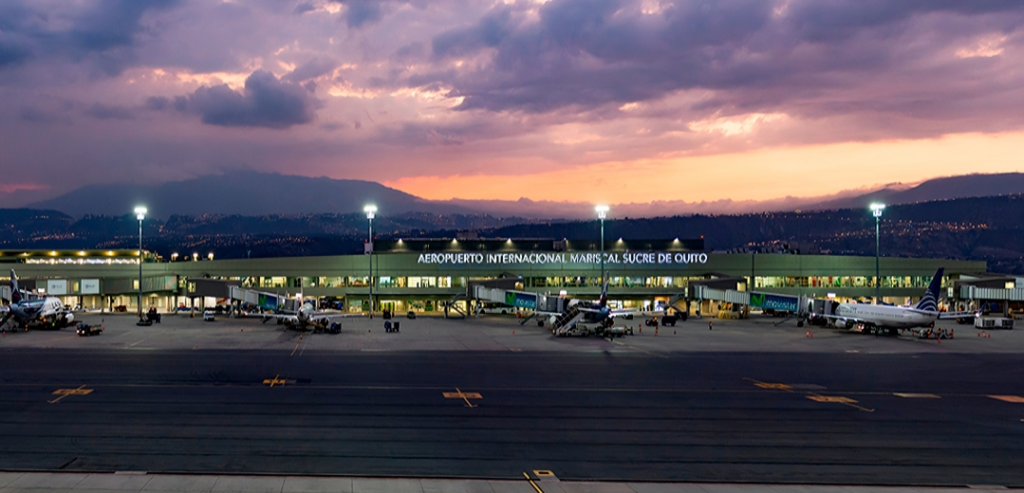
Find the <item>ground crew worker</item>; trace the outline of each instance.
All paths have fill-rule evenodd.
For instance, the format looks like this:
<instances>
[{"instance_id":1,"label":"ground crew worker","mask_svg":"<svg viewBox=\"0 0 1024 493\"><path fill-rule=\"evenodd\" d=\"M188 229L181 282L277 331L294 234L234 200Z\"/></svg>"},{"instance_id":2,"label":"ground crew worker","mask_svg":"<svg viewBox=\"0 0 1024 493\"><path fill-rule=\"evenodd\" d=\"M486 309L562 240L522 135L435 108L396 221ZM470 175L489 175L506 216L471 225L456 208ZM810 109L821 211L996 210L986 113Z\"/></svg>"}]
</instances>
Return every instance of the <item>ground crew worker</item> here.
<instances>
[{"instance_id":1,"label":"ground crew worker","mask_svg":"<svg viewBox=\"0 0 1024 493\"><path fill-rule=\"evenodd\" d=\"M709 331L712 330L713 330L713 321L710 321L709 319Z\"/></svg>"}]
</instances>

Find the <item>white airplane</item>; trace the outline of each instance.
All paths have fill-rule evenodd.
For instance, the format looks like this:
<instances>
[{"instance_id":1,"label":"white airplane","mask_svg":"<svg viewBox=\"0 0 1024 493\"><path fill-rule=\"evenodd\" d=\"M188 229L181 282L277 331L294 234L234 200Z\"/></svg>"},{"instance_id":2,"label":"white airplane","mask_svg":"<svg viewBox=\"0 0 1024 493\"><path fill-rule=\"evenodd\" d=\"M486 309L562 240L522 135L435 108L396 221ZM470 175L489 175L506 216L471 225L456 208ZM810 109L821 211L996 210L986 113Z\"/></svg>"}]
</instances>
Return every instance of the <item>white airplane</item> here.
<instances>
[{"instance_id":1,"label":"white airplane","mask_svg":"<svg viewBox=\"0 0 1024 493\"><path fill-rule=\"evenodd\" d=\"M940 312L937 305L944 268L939 268L932 279L922 299L915 306L898 306L845 303L838 304L833 315L827 316L837 324L844 324L848 328L852 328L858 324L862 324L867 331L887 329L894 334L898 329L933 328L937 320L962 318L967 316L974 317L974 312Z\"/></svg>"},{"instance_id":2,"label":"white airplane","mask_svg":"<svg viewBox=\"0 0 1024 493\"><path fill-rule=\"evenodd\" d=\"M640 311L631 309L621 309L613 310L607 306L607 291L608 283L604 282L599 300L595 302L591 302L573 299L565 306L566 312L558 312L536 311L535 315L548 317L548 327L554 327L558 322L560 317L566 318L564 325L567 330L577 323L598 324L610 326L613 319L617 317L625 317L641 313ZM569 318L568 314L575 310L580 316ZM577 318L574 323L571 318Z\"/></svg>"},{"instance_id":3,"label":"white airplane","mask_svg":"<svg viewBox=\"0 0 1024 493\"><path fill-rule=\"evenodd\" d=\"M323 329L327 329L332 320L336 318L342 318L361 317L363 314L351 314L316 311L311 303L305 302L293 313L264 314L262 322L265 323L269 320L276 319L279 324L284 324L288 330L307 330L308 327Z\"/></svg>"},{"instance_id":4,"label":"white airplane","mask_svg":"<svg viewBox=\"0 0 1024 493\"><path fill-rule=\"evenodd\" d=\"M15 271L11 269L11 294L12 302L0 321L0 328L4 327L8 320L13 318L19 327L27 327L30 322L40 322L55 328L60 328L68 326L73 322L74 316L69 310L65 310L63 303L59 298L51 297L40 297L23 294L19 288Z\"/></svg>"}]
</instances>

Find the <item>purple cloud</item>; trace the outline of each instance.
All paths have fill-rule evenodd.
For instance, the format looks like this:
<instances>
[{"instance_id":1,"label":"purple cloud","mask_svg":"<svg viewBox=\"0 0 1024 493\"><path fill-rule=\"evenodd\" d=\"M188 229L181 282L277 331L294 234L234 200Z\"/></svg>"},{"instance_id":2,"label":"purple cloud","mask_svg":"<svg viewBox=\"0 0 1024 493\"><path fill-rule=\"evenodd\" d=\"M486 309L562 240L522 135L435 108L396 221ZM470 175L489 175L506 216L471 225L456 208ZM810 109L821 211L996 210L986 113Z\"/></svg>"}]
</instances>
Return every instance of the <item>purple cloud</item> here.
<instances>
[{"instance_id":1,"label":"purple cloud","mask_svg":"<svg viewBox=\"0 0 1024 493\"><path fill-rule=\"evenodd\" d=\"M209 87L201 87L188 96L184 105L179 102L176 106L186 111L200 115L203 123L228 127L261 127L281 129L312 122L316 116L316 110L321 104L308 90L297 83L282 81L269 72L258 69L246 79L244 90L240 92L233 90L225 84ZM159 98L150 98L147 103L151 108L160 109L168 106L169 101Z\"/></svg>"}]
</instances>

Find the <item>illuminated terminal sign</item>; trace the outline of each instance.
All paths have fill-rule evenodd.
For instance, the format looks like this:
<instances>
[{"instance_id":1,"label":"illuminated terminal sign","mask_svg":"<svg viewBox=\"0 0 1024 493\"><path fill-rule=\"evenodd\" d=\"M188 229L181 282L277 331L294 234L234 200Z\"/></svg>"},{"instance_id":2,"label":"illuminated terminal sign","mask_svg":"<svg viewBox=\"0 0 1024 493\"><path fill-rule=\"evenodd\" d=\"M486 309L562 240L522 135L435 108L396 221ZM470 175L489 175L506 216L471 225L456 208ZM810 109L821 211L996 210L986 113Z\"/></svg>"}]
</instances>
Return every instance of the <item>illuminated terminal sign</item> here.
<instances>
[{"instance_id":1,"label":"illuminated terminal sign","mask_svg":"<svg viewBox=\"0 0 1024 493\"><path fill-rule=\"evenodd\" d=\"M419 264L484 265L520 264L539 265L562 264L601 264L601 253L542 253L420 253L418 259ZM604 253L605 264L620 265L669 265L705 264L708 260L707 253L677 252L645 252L635 253L628 252L624 253Z\"/></svg>"}]
</instances>

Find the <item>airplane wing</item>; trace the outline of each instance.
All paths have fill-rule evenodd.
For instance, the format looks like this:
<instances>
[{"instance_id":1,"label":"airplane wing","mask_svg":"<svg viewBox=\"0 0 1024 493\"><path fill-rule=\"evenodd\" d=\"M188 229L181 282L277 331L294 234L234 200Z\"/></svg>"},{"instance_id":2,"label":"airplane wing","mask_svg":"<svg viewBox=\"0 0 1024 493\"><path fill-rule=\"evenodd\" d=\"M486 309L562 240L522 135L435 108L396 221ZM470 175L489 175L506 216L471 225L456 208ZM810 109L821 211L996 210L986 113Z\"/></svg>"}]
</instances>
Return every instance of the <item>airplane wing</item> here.
<instances>
[{"instance_id":1,"label":"airplane wing","mask_svg":"<svg viewBox=\"0 0 1024 493\"><path fill-rule=\"evenodd\" d=\"M609 317L611 318L629 315L641 314L642 312L638 310L630 309L620 309L607 312ZM598 313L603 313L603 311L599 309L587 308L580 308L579 311L581 312Z\"/></svg>"},{"instance_id":2,"label":"airplane wing","mask_svg":"<svg viewBox=\"0 0 1024 493\"><path fill-rule=\"evenodd\" d=\"M320 321L329 321L336 318L355 318L365 316L361 313L319 313L311 315L310 320L311 322L316 323Z\"/></svg>"},{"instance_id":3,"label":"airplane wing","mask_svg":"<svg viewBox=\"0 0 1024 493\"><path fill-rule=\"evenodd\" d=\"M263 314L262 322L265 323L269 320L281 320L290 323L297 323L298 319L296 315L290 314Z\"/></svg>"},{"instance_id":4,"label":"airplane wing","mask_svg":"<svg viewBox=\"0 0 1024 493\"><path fill-rule=\"evenodd\" d=\"M940 312L937 319L944 320L956 319L967 318L973 318L977 316L977 312L971 311L963 311L959 312Z\"/></svg>"}]
</instances>

